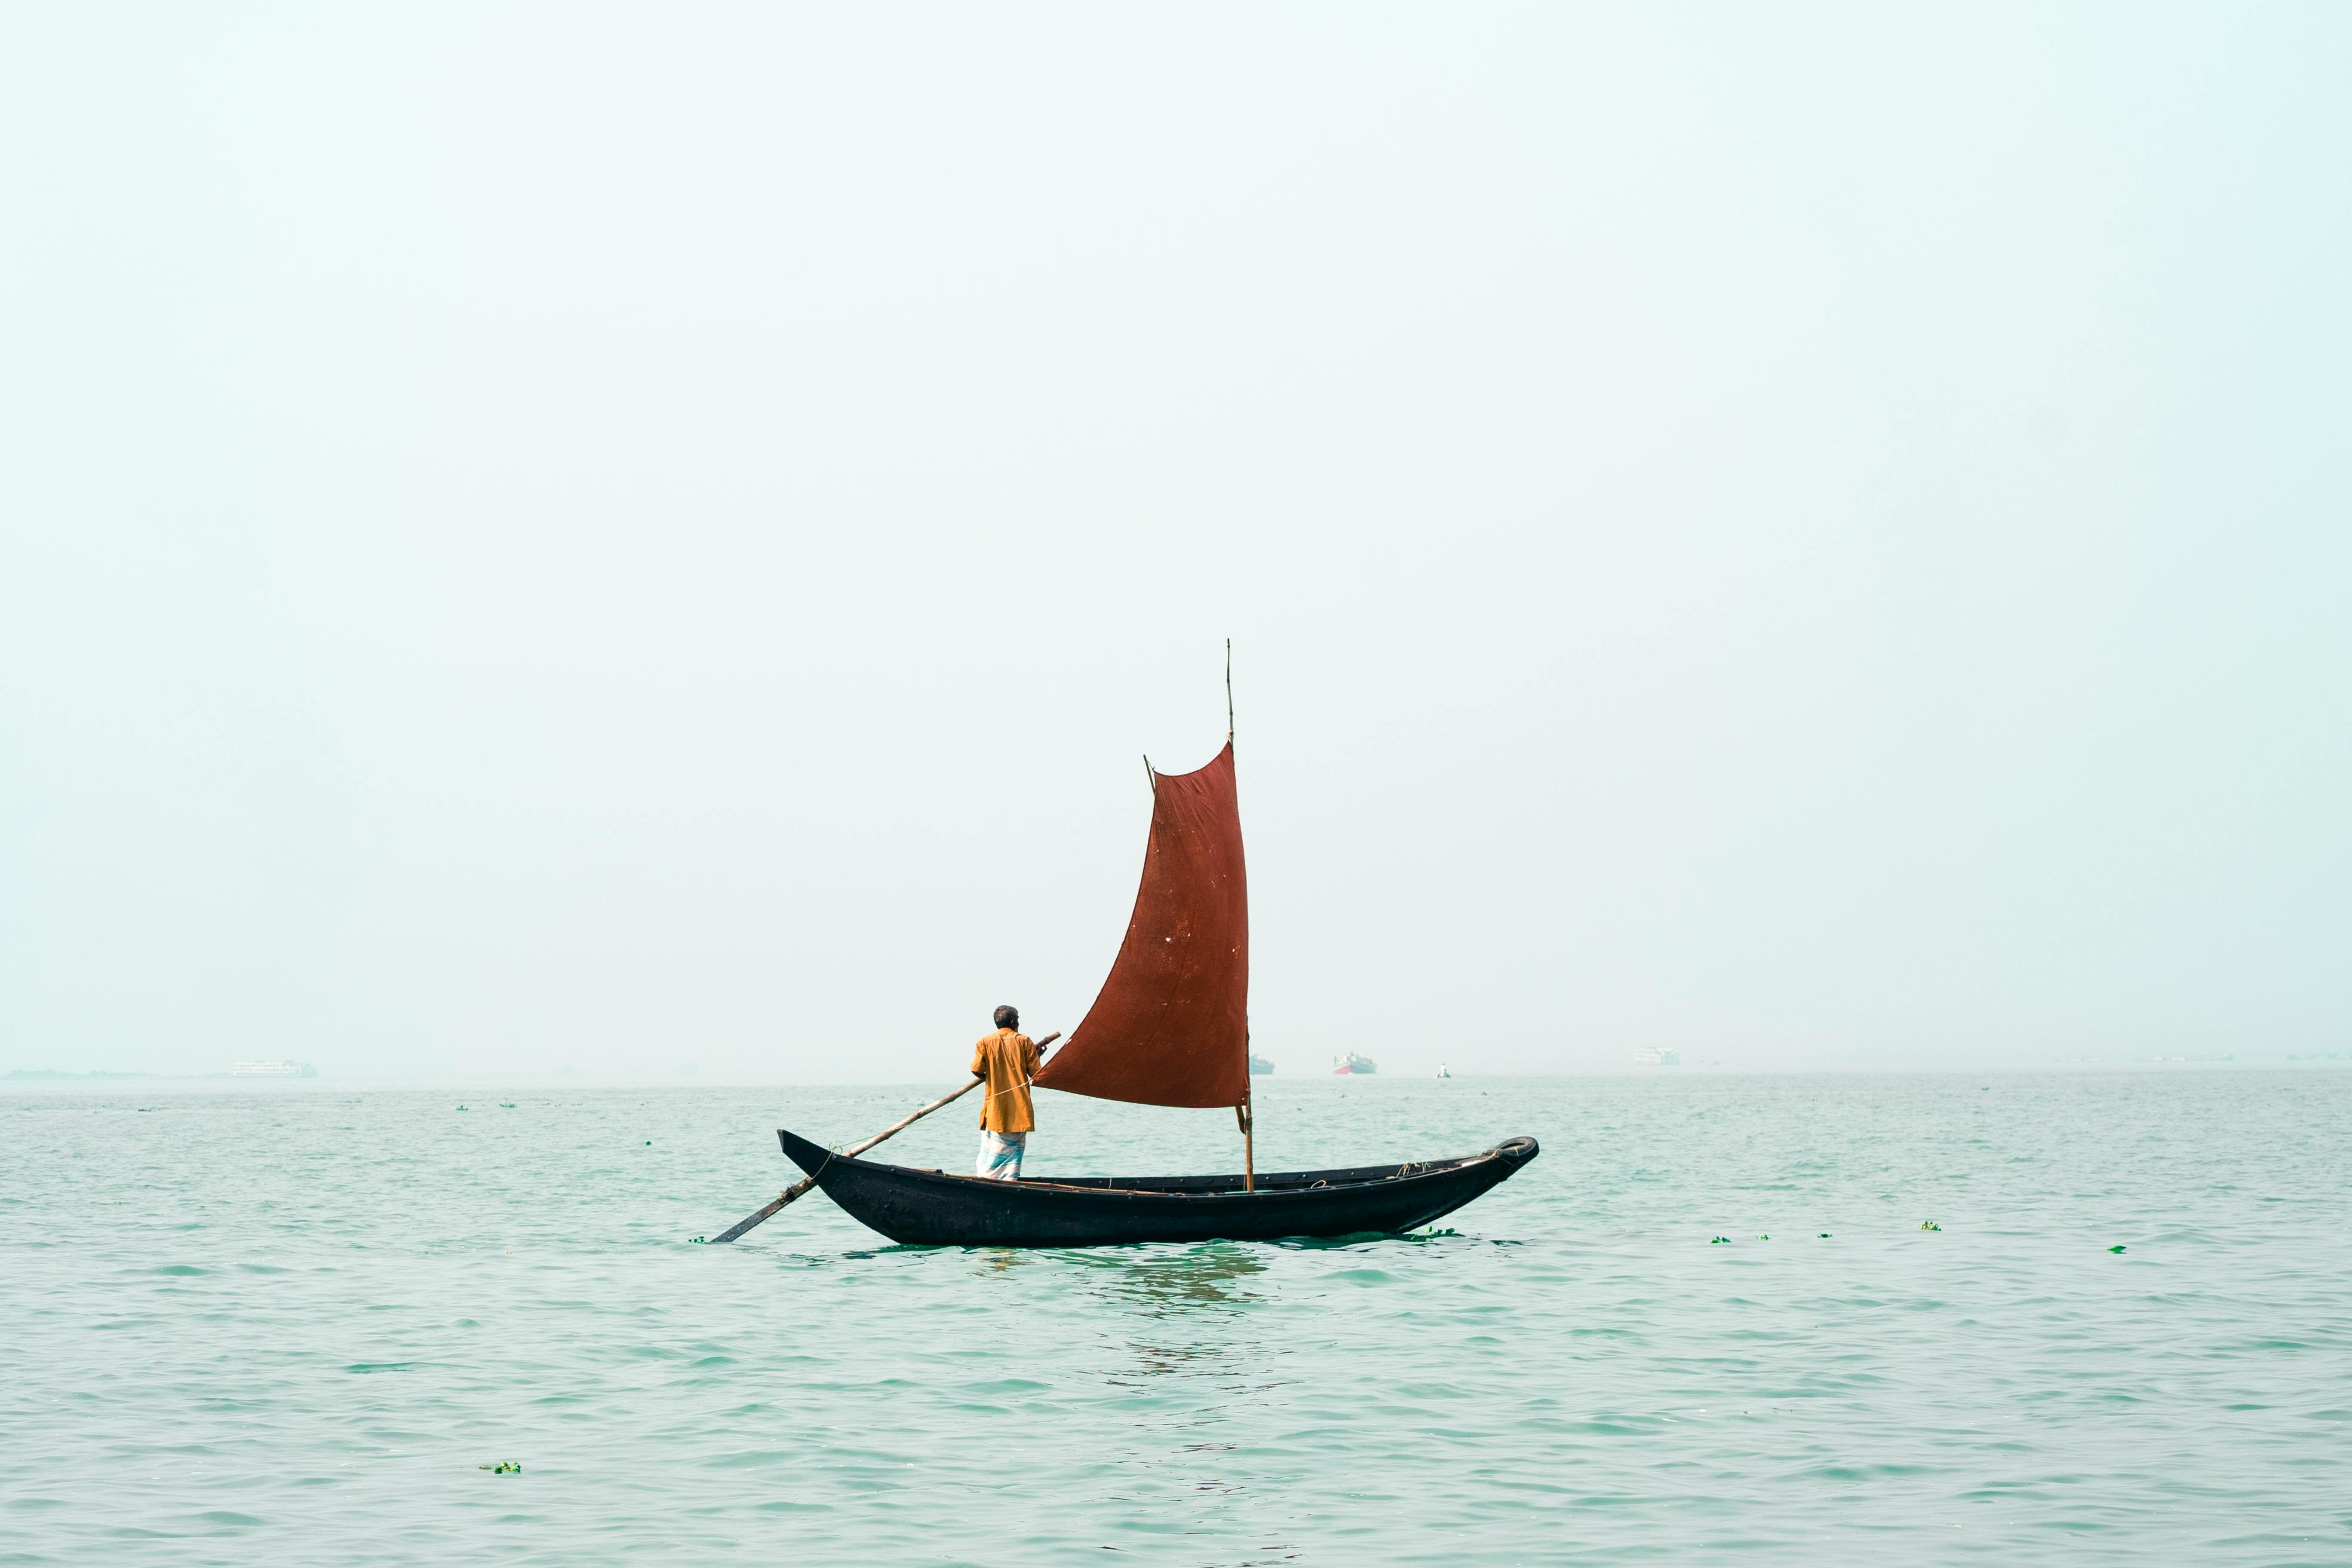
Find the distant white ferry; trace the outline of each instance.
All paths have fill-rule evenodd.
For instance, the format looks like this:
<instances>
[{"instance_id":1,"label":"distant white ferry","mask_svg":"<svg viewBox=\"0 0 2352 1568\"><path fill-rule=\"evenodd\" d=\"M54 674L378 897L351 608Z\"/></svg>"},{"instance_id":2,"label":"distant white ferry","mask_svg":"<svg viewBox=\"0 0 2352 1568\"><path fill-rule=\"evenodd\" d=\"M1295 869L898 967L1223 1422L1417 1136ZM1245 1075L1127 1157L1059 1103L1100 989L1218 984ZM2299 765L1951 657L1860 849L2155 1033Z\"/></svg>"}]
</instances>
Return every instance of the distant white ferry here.
<instances>
[{"instance_id":1,"label":"distant white ferry","mask_svg":"<svg viewBox=\"0 0 2352 1568\"><path fill-rule=\"evenodd\" d=\"M310 1064L299 1064L284 1060L246 1060L234 1063L230 1070L233 1077L268 1078L313 1078L317 1076L315 1067Z\"/></svg>"},{"instance_id":2,"label":"distant white ferry","mask_svg":"<svg viewBox=\"0 0 2352 1568\"><path fill-rule=\"evenodd\" d=\"M1638 1049L1633 1052L1632 1059L1635 1065L1657 1067L1677 1067L1681 1064L1678 1053L1672 1049L1652 1047Z\"/></svg>"}]
</instances>

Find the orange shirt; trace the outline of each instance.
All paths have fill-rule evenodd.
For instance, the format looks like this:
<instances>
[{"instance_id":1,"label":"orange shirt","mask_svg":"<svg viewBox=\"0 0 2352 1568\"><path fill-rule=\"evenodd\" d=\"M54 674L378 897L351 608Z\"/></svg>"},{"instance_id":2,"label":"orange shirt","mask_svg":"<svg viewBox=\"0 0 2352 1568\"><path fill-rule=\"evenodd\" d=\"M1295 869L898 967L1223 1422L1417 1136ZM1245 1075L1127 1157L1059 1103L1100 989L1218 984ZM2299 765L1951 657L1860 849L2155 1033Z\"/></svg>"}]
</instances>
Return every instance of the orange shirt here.
<instances>
[{"instance_id":1,"label":"orange shirt","mask_svg":"<svg viewBox=\"0 0 2352 1568\"><path fill-rule=\"evenodd\" d=\"M1042 1057L1034 1042L1026 1036L1008 1028L996 1031L976 1042L970 1071L986 1079L980 1125L983 1130L1000 1132L1025 1132L1034 1128L1030 1080L1041 1066Z\"/></svg>"}]
</instances>

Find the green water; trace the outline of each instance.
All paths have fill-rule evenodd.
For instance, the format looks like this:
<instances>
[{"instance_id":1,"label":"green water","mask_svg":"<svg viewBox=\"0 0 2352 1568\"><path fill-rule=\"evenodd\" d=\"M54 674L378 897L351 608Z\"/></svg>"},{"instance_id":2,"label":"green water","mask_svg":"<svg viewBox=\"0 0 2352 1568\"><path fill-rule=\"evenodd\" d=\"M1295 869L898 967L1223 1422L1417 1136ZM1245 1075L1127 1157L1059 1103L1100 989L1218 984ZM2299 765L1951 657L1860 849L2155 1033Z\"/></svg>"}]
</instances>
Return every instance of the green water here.
<instances>
[{"instance_id":1,"label":"green water","mask_svg":"<svg viewBox=\"0 0 2352 1568\"><path fill-rule=\"evenodd\" d=\"M1039 1253L896 1248L814 1196L731 1247L694 1247L792 1180L772 1129L849 1142L913 1108L929 1089L343 1092L321 1083L231 1095L29 1093L0 1099L0 1563L1287 1563L2352 1562L2352 1204L2347 1184L2352 1075L2247 1072L2059 1077L1625 1078L1525 1081L1258 1080L1261 1166L1276 1169L1467 1153L1521 1131L1542 1140L1542 1158L1430 1237L1350 1245L1225 1245ZM1139 1110L1046 1096L1030 1173L1231 1169L1231 1114ZM960 1106L902 1135L877 1157L962 1169L975 1136Z\"/></svg>"}]
</instances>

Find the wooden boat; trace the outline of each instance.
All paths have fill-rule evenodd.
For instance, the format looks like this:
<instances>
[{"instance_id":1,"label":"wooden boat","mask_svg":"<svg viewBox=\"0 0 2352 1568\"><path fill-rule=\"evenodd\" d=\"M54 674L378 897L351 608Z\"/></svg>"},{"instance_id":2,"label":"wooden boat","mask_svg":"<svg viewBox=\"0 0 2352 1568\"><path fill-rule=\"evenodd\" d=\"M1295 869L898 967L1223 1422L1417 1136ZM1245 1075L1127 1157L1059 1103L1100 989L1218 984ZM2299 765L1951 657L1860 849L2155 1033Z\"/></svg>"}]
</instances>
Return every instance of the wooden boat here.
<instances>
[{"instance_id":1,"label":"wooden boat","mask_svg":"<svg viewBox=\"0 0 2352 1568\"><path fill-rule=\"evenodd\" d=\"M1466 1159L1294 1173L1189 1176L1029 1178L1010 1182L842 1157L785 1130L779 1132L782 1149L843 1210L896 1242L913 1245L1069 1247L1122 1244L1393 1235L1430 1224L1506 1180L1538 1152L1535 1140L1517 1137Z\"/></svg>"},{"instance_id":2,"label":"wooden boat","mask_svg":"<svg viewBox=\"0 0 2352 1568\"><path fill-rule=\"evenodd\" d=\"M1248 907L1235 779L1228 671L1229 730L1225 746L1206 766L1187 774L1149 773L1154 796L1143 874L1125 940L1098 995L1066 1043L1034 1076L1035 1088L1153 1106L1232 1109L1244 1143L1240 1175L1065 1178L1009 1182L895 1166L836 1154L780 1129L782 1147L844 1210L897 1241L919 1244L1064 1247L1148 1242L1392 1234L1423 1225L1470 1202L1536 1157L1535 1141L1515 1137L1469 1158L1258 1176L1255 1172L1248 1016ZM728 1241L797 1194L798 1187L719 1239ZM1351 1056L1341 1070L1373 1071L1370 1060Z\"/></svg>"}]
</instances>

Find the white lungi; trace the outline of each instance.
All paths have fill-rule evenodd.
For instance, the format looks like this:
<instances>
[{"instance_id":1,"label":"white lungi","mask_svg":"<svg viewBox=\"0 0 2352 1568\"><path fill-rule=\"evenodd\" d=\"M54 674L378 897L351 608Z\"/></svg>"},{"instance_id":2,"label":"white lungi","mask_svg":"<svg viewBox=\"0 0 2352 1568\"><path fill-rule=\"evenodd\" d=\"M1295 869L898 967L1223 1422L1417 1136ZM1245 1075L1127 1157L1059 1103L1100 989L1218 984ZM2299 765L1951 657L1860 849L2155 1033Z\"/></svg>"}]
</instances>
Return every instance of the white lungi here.
<instances>
[{"instance_id":1,"label":"white lungi","mask_svg":"<svg viewBox=\"0 0 2352 1568\"><path fill-rule=\"evenodd\" d=\"M1022 1132L1003 1133L983 1130L975 1173L981 1177L1016 1181L1019 1177L1026 1134Z\"/></svg>"}]
</instances>

